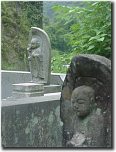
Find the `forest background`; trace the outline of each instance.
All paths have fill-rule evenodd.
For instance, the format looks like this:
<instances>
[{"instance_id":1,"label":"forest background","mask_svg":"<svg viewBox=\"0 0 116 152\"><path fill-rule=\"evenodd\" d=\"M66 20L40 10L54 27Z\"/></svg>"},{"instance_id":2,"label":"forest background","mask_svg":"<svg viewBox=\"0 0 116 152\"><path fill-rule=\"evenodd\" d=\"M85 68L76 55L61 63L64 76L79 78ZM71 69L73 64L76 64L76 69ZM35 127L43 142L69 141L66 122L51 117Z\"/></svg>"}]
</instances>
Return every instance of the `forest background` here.
<instances>
[{"instance_id":1,"label":"forest background","mask_svg":"<svg viewBox=\"0 0 116 152\"><path fill-rule=\"evenodd\" d=\"M83 1L66 1L62 2L54 1L31 1L26 2L22 1L2 1L1 4L1 59L2 57L1 64L1 69L4 70L29 71L28 54L27 50L29 31L32 26L36 26L45 30L50 38L51 43L52 53L51 66L52 72L66 73L67 68L73 56L80 54L86 53L91 54L96 54L104 56L109 59L113 58L112 57L111 38L111 31L112 33L111 24L111 7L112 5L110 1L106 1L102 2L98 1L97 2L91 1L81 2Z\"/></svg>"}]
</instances>

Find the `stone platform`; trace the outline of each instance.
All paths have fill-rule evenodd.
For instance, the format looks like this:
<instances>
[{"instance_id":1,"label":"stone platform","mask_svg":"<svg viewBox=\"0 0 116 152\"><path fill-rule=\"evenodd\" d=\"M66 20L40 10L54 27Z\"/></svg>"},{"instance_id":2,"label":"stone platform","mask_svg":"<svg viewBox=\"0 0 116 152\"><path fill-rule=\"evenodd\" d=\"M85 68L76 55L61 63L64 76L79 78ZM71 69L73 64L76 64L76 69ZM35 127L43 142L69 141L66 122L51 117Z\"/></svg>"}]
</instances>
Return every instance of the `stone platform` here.
<instances>
[{"instance_id":1,"label":"stone platform","mask_svg":"<svg viewBox=\"0 0 116 152\"><path fill-rule=\"evenodd\" d=\"M44 85L44 93L52 93L61 92L61 85L55 85L51 84L49 85Z\"/></svg>"},{"instance_id":2,"label":"stone platform","mask_svg":"<svg viewBox=\"0 0 116 152\"><path fill-rule=\"evenodd\" d=\"M61 86L59 85L47 85L35 83L30 82L32 83L24 83L14 84L12 85L13 87L12 97L18 98L27 97L31 97L42 96L47 93L53 93L60 92L61 90Z\"/></svg>"},{"instance_id":3,"label":"stone platform","mask_svg":"<svg viewBox=\"0 0 116 152\"><path fill-rule=\"evenodd\" d=\"M43 96L44 94L44 85L43 84L31 83L21 83L17 84L13 84L13 89L12 96L15 97L20 97L18 98L24 97L28 97Z\"/></svg>"}]
</instances>

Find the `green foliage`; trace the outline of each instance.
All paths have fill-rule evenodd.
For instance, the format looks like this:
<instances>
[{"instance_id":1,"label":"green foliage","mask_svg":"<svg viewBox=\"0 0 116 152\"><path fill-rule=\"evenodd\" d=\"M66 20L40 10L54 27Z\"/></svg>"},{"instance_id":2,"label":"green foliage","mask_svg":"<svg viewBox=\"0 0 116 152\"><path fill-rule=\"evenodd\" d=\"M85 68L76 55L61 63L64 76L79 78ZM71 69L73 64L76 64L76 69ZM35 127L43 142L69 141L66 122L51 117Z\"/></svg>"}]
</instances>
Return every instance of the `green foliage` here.
<instances>
[{"instance_id":1,"label":"green foliage","mask_svg":"<svg viewBox=\"0 0 116 152\"><path fill-rule=\"evenodd\" d=\"M57 22L53 24L51 23L47 23L47 26L44 27L45 30L48 34L50 38L52 47L53 49L62 50L60 51L65 52L69 51L68 43L66 38L64 36L67 31L63 28L65 27L61 27L61 24L57 24Z\"/></svg>"},{"instance_id":2,"label":"green foliage","mask_svg":"<svg viewBox=\"0 0 116 152\"><path fill-rule=\"evenodd\" d=\"M71 1L73 2L61 2L57 5L53 7L52 11L49 11L52 17L50 18L44 16L44 29L48 34L50 38L52 47L52 72L61 72L66 73L67 68L66 65L70 64L72 57L78 54L83 53L89 53L102 55L108 58L111 58L111 2L107 1L102 2L98 1L96 2L92 1L82 2L77 2ZM28 40L29 30L31 26L36 26L42 28L42 18L43 16L42 11L43 7L43 3L39 1L35 2L31 1L1 1L1 42L2 64L2 69L23 70L28 67L27 58L27 49L26 51ZM58 2L55 2L56 5ZM66 4L70 3L70 5Z\"/></svg>"},{"instance_id":3,"label":"green foliage","mask_svg":"<svg viewBox=\"0 0 116 152\"><path fill-rule=\"evenodd\" d=\"M57 51L53 50L56 52L54 56L52 57L51 64L51 72L60 73L66 73L67 67L64 65L68 65L66 64L70 62L69 59L67 58L67 54L60 54L59 51ZM69 62L67 62L67 59L68 59Z\"/></svg>"},{"instance_id":4,"label":"green foliage","mask_svg":"<svg viewBox=\"0 0 116 152\"><path fill-rule=\"evenodd\" d=\"M64 53L59 52L61 51L56 50L52 50L52 54L51 67L51 71L55 73L66 73L67 70L69 65L72 58L78 54L76 52Z\"/></svg>"},{"instance_id":5,"label":"green foliage","mask_svg":"<svg viewBox=\"0 0 116 152\"><path fill-rule=\"evenodd\" d=\"M42 14L43 8L43 3L40 1L28 1L30 2L26 1L28 2L21 2L21 6L23 11L25 12L25 16L26 16L31 27L32 26L38 27L42 28L43 24L42 23L43 12Z\"/></svg>"},{"instance_id":6,"label":"green foliage","mask_svg":"<svg viewBox=\"0 0 116 152\"><path fill-rule=\"evenodd\" d=\"M73 6L70 7L57 5L53 7L54 12L55 11L56 15L55 19L55 23L50 26L47 27L48 32L49 34L49 28L52 29L50 33L55 34L57 33L57 35L50 35L52 36L50 37L54 39L54 48L60 49L62 51L64 49L65 53L59 53L55 54L52 58L52 70L53 72L57 72L66 73L67 68L68 67L64 66L70 64L72 57L78 54L86 53L91 54L96 54L104 56L110 59L112 54L111 49L111 3L109 2L82 2L85 3L84 7L77 7ZM64 43L68 48L66 51L63 47L62 48L58 47L59 43L63 46L63 42L62 38L66 40ZM58 39L62 40L61 44Z\"/></svg>"},{"instance_id":7,"label":"green foliage","mask_svg":"<svg viewBox=\"0 0 116 152\"><path fill-rule=\"evenodd\" d=\"M57 13L56 20L55 19L57 25L60 25L59 28L60 29L62 25L65 30L65 32L62 31L62 36L60 32L60 36L67 40L69 46L72 52L83 53L97 54L102 55L108 58L111 58L111 2L107 2L109 1L105 2L84 2L86 3L86 7L74 7L60 6L56 6L53 8L56 13Z\"/></svg>"},{"instance_id":8,"label":"green foliage","mask_svg":"<svg viewBox=\"0 0 116 152\"><path fill-rule=\"evenodd\" d=\"M16 2L10 1L2 1L1 4L1 22L2 20L1 29L1 43L2 63L2 69L21 70L28 70L27 53L27 48L29 31L31 26L37 26L42 28L42 2L28 2L14 1Z\"/></svg>"},{"instance_id":9,"label":"green foliage","mask_svg":"<svg viewBox=\"0 0 116 152\"><path fill-rule=\"evenodd\" d=\"M65 19L58 16L57 13L54 13L54 17L53 20L49 19L46 17L44 17L44 25L43 27L44 29L48 34L50 38L52 47L54 49L60 50L62 52L69 52L70 50L70 48L67 39L68 41L67 37L64 36L66 35L68 31L68 27L64 25L65 23ZM62 14L65 12L63 9Z\"/></svg>"}]
</instances>

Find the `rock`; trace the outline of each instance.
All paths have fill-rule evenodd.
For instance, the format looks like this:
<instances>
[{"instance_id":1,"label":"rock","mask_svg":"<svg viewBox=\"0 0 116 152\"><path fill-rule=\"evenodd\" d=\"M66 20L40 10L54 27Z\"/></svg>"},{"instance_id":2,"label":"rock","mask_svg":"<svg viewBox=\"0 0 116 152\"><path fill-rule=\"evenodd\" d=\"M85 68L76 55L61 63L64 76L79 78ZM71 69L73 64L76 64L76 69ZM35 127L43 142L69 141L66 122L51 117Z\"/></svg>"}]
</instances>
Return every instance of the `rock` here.
<instances>
[{"instance_id":1,"label":"rock","mask_svg":"<svg viewBox=\"0 0 116 152\"><path fill-rule=\"evenodd\" d=\"M64 138L63 143L64 147L66 147L66 143L70 141L73 137L76 131L73 121L75 118L75 114L74 109L72 109L71 97L74 90L74 89L84 85L84 86L88 86L92 88L95 92L95 102L94 104L96 108L94 112L98 114L94 114L92 115L98 117L94 120L91 116L91 119L87 121L93 122L97 119L99 124L102 126L99 129L101 128L105 129L104 137L102 138L105 138L105 142L103 142L100 146L101 147L111 147L111 122L112 114L111 103L112 105L111 96L111 89L112 85L111 80L111 61L107 59L104 57L97 55L78 55L73 58L70 65L65 78L62 89L61 97L60 102L61 100L61 111L60 113L61 119L63 123L63 136L64 134L63 140ZM88 145L91 147L99 147L99 145L100 144L95 143ZM100 120L104 120L102 125L100 124ZM66 133L69 132L70 136L70 138L68 134ZM77 126L77 130L78 132L78 128ZM97 110L97 109L99 109L101 110ZM98 126L100 125L95 125Z\"/></svg>"}]
</instances>

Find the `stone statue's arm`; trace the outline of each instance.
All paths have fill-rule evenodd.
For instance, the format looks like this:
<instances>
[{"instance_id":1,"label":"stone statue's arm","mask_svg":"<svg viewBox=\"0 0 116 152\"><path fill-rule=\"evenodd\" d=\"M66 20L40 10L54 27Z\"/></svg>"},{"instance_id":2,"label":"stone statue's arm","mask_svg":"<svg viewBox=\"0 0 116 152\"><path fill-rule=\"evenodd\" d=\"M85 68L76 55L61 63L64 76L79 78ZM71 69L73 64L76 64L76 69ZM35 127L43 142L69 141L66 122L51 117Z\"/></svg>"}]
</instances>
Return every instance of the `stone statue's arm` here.
<instances>
[{"instance_id":1,"label":"stone statue's arm","mask_svg":"<svg viewBox=\"0 0 116 152\"><path fill-rule=\"evenodd\" d=\"M28 48L32 51L29 52L31 57L33 57L37 58L37 61L38 59L41 63L43 60L43 54L42 54L40 49L39 48L37 49L32 49Z\"/></svg>"},{"instance_id":2,"label":"stone statue's arm","mask_svg":"<svg viewBox=\"0 0 116 152\"><path fill-rule=\"evenodd\" d=\"M43 55L41 54L35 54L35 57L38 57L40 61L43 61Z\"/></svg>"},{"instance_id":3,"label":"stone statue's arm","mask_svg":"<svg viewBox=\"0 0 116 152\"><path fill-rule=\"evenodd\" d=\"M30 55L29 57L28 55L28 59L30 62L32 57Z\"/></svg>"},{"instance_id":4,"label":"stone statue's arm","mask_svg":"<svg viewBox=\"0 0 116 152\"><path fill-rule=\"evenodd\" d=\"M30 52L32 51L31 48L32 50L31 45L32 44L28 44L27 51Z\"/></svg>"}]
</instances>

